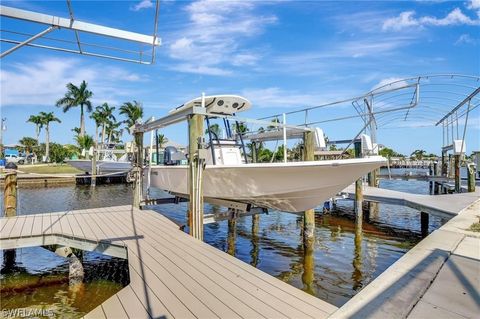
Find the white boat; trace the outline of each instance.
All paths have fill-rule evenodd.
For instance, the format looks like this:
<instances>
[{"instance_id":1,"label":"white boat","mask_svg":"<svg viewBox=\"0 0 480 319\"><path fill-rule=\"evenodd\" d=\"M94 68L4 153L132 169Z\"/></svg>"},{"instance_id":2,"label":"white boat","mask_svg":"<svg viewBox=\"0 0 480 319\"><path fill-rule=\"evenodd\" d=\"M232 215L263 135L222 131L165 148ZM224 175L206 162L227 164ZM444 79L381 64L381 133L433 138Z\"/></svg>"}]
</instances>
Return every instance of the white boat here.
<instances>
[{"instance_id":1,"label":"white boat","mask_svg":"<svg viewBox=\"0 0 480 319\"><path fill-rule=\"evenodd\" d=\"M387 161L382 156L372 156L364 158L281 163L248 163L243 140L239 135L240 141L231 134L225 139L220 139L209 132L210 141L207 148L207 164L203 173L203 196L212 198L249 203L257 206L289 212L299 212L317 207L342 190L359 178L376 169ZM150 177L151 185L174 194L187 195L189 191L188 178L189 165L154 165L150 167L151 173ZM215 97L205 97L204 104L207 110L212 115L206 117L207 127L210 127L209 120L217 114L234 114L235 110L232 105L243 105L247 109L252 104L240 96L217 96ZM197 98L174 110L174 112L201 103L201 98ZM214 114L209 111L215 105ZM323 139L322 130L315 130L316 133L320 132ZM324 143L316 141L317 145L324 145Z\"/></svg>"},{"instance_id":2,"label":"white boat","mask_svg":"<svg viewBox=\"0 0 480 319\"><path fill-rule=\"evenodd\" d=\"M117 158L112 150L104 150L101 151L103 159L101 160L97 160L96 165L97 174L111 174L115 173L122 174L126 173L131 170L132 166L131 162L129 160L128 162L127 153L118 159ZM77 160L70 160L66 161L66 163L84 172L91 174L92 168L92 161L89 159L79 159Z\"/></svg>"},{"instance_id":3,"label":"white boat","mask_svg":"<svg viewBox=\"0 0 480 319\"><path fill-rule=\"evenodd\" d=\"M119 173L126 173L132 168L132 164L129 162L121 162L105 161L101 160L97 162L97 174L108 174L117 172ZM81 160L70 160L66 161L66 163L84 172L91 173L92 168L92 164L91 160L85 160L79 159Z\"/></svg>"},{"instance_id":4,"label":"white boat","mask_svg":"<svg viewBox=\"0 0 480 319\"><path fill-rule=\"evenodd\" d=\"M357 179L385 163L385 158L378 156L368 158L304 162L244 164L236 165L206 165L203 175L203 189L205 197L217 198L245 202L259 206L289 212L298 212L317 207L345 188ZM188 194L188 165L180 166L151 166L151 185L178 194Z\"/></svg>"}]
</instances>

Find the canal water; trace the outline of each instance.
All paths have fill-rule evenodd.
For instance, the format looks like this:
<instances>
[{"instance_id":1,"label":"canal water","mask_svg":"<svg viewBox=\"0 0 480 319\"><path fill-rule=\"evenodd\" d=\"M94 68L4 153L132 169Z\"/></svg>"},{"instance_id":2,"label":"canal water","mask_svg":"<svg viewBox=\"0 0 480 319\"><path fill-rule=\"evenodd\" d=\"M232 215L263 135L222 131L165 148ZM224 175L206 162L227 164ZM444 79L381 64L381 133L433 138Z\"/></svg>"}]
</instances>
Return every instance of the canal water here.
<instances>
[{"instance_id":1,"label":"canal water","mask_svg":"<svg viewBox=\"0 0 480 319\"><path fill-rule=\"evenodd\" d=\"M253 227L253 217L245 217L238 219L235 225L226 221L205 225L204 239L208 244L227 252L267 273L334 305L341 306L421 240L419 213L412 209L394 205L380 204L377 212L370 213L367 219L363 221L363 232L356 232L352 201L340 200L334 212L324 213L320 207L316 216L315 243L314 252L304 252L302 241L302 216L274 211L259 216L258 227ZM132 188L128 185L119 184L115 185L98 185L95 189L88 186L67 186L47 188L19 188L19 214L29 214L130 204L132 197ZM29 276L43 276L65 271L65 261L60 260L58 256L42 248L18 249L17 255L24 256L17 261ZM428 182L418 181L381 180L379 187L421 194L429 194ZM85 288L84 293L94 299L96 294L105 296L124 284L121 280L103 277L99 273L93 281L97 286L91 289ZM187 203L180 203L149 207L180 223L185 223ZM22 298L2 291L2 305L26 307L28 302L34 302L35 298ZM86 252L86 259L105 264L107 268L120 262L109 257ZM68 284L62 283L56 287L50 284L49 289L57 290L59 295L68 294ZM430 232L442 225L445 221L431 216L429 228ZM163 191L152 189L152 197L167 196ZM98 281L109 282L104 292L98 286ZM1 274L2 286L13 274ZM205 211L208 213L220 208L207 205ZM86 309L80 305L74 305L80 314ZM403 173L400 169L392 173ZM36 295L35 289L29 293ZM50 291L49 295L55 295L54 291Z\"/></svg>"}]
</instances>

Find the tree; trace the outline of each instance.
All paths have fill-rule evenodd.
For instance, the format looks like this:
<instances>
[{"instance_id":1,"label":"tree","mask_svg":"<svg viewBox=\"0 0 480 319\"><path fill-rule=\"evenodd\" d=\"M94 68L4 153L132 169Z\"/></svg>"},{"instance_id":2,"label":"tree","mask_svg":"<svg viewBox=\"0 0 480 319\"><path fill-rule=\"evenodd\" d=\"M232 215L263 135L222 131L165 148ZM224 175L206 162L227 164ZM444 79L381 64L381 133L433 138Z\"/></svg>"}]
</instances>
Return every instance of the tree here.
<instances>
[{"instance_id":1,"label":"tree","mask_svg":"<svg viewBox=\"0 0 480 319\"><path fill-rule=\"evenodd\" d=\"M36 138L28 137L23 137L23 138L19 140L19 143L23 145L25 148L25 152L28 154L33 153L34 148L37 146L38 146L38 140L34 139Z\"/></svg>"},{"instance_id":2,"label":"tree","mask_svg":"<svg viewBox=\"0 0 480 319\"><path fill-rule=\"evenodd\" d=\"M114 135L116 136L121 135L122 130L116 130L121 126L122 122L118 122L108 121L104 124L106 125L107 143L111 143L112 141L112 136Z\"/></svg>"},{"instance_id":3,"label":"tree","mask_svg":"<svg viewBox=\"0 0 480 319\"><path fill-rule=\"evenodd\" d=\"M98 140L99 136L98 131L103 122L103 115L99 109L99 107L97 107L95 111L90 115L90 118L94 120L95 124L95 146L98 147Z\"/></svg>"},{"instance_id":4,"label":"tree","mask_svg":"<svg viewBox=\"0 0 480 319\"><path fill-rule=\"evenodd\" d=\"M269 125L266 130L268 131L277 130L280 128L276 125ZM271 120L272 123L280 123L279 119L277 118L273 118L275 119Z\"/></svg>"},{"instance_id":5,"label":"tree","mask_svg":"<svg viewBox=\"0 0 480 319\"><path fill-rule=\"evenodd\" d=\"M258 162L270 162L271 159L273 155L272 151L268 150L270 149L263 148L259 150L257 154L258 154L257 157Z\"/></svg>"},{"instance_id":6,"label":"tree","mask_svg":"<svg viewBox=\"0 0 480 319\"><path fill-rule=\"evenodd\" d=\"M215 139L216 136L218 138L220 134L221 130L219 124L215 124L217 123L211 125L205 130L205 134L208 134L209 131L213 133Z\"/></svg>"},{"instance_id":7,"label":"tree","mask_svg":"<svg viewBox=\"0 0 480 319\"><path fill-rule=\"evenodd\" d=\"M40 115L31 115L27 121L32 123L35 124L36 128L36 137L37 145L39 142L39 138L40 132L43 126L43 123Z\"/></svg>"},{"instance_id":8,"label":"tree","mask_svg":"<svg viewBox=\"0 0 480 319\"><path fill-rule=\"evenodd\" d=\"M85 136L85 128L84 107L86 107L87 112L92 112L92 105L90 99L92 97L93 93L87 89L87 83L83 80L79 87L78 87L71 83L66 84L67 92L63 98L59 99L55 104L59 107L63 107L63 112L67 112L74 107L80 106L80 131L79 136Z\"/></svg>"},{"instance_id":9,"label":"tree","mask_svg":"<svg viewBox=\"0 0 480 319\"><path fill-rule=\"evenodd\" d=\"M421 160L425 157L426 153L426 151L424 150L418 150L420 149L416 150L411 153L411 157L417 160Z\"/></svg>"},{"instance_id":10,"label":"tree","mask_svg":"<svg viewBox=\"0 0 480 319\"><path fill-rule=\"evenodd\" d=\"M93 145L94 147L94 140L92 136L88 135L83 135L85 136L78 136L76 137L76 141L80 148L81 149L85 149L83 150L88 151Z\"/></svg>"},{"instance_id":11,"label":"tree","mask_svg":"<svg viewBox=\"0 0 480 319\"><path fill-rule=\"evenodd\" d=\"M45 157L46 155L46 162L49 162L50 144L50 134L49 136L50 130L50 122L56 122L61 123L61 120L56 117L53 112L47 112L49 113L44 112L40 112L40 117L41 115L43 125L45 125L46 138L45 142L46 146Z\"/></svg>"},{"instance_id":12,"label":"tree","mask_svg":"<svg viewBox=\"0 0 480 319\"><path fill-rule=\"evenodd\" d=\"M104 103L96 108L100 114L102 126L102 138L101 142L105 144L106 135L108 135L107 130L107 128L110 124L110 126L115 125L114 129L118 128L121 124L117 125L115 116L113 114L115 107L109 107L108 103ZM110 128L111 132L112 128Z\"/></svg>"},{"instance_id":13,"label":"tree","mask_svg":"<svg viewBox=\"0 0 480 319\"><path fill-rule=\"evenodd\" d=\"M163 145L168 142L168 138L165 137L164 134L158 134L158 145L159 149L163 148Z\"/></svg>"},{"instance_id":14,"label":"tree","mask_svg":"<svg viewBox=\"0 0 480 319\"><path fill-rule=\"evenodd\" d=\"M127 125L126 129L131 135L130 127L131 127L139 120L143 117L143 109L142 105L138 102L134 100L133 102L125 102L120 108L120 113L121 115L125 115L127 119L123 122Z\"/></svg>"}]
</instances>

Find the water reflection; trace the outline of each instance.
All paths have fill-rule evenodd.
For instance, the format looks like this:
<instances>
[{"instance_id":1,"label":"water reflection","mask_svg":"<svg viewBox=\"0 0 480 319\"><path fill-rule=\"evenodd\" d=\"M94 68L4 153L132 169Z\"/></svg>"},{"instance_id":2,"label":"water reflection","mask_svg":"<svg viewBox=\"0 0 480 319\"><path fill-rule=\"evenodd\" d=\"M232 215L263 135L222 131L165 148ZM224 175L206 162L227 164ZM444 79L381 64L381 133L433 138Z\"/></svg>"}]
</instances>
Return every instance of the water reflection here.
<instances>
[{"instance_id":1,"label":"water reflection","mask_svg":"<svg viewBox=\"0 0 480 319\"><path fill-rule=\"evenodd\" d=\"M236 242L235 244L236 238L236 219L229 219L228 222L228 231L227 244L227 248L226 252L231 255L235 257L235 250Z\"/></svg>"},{"instance_id":2,"label":"water reflection","mask_svg":"<svg viewBox=\"0 0 480 319\"><path fill-rule=\"evenodd\" d=\"M363 218L362 214L358 214L355 219L355 223L354 246L354 255L352 264L353 266L352 279L353 283L352 288L355 291L359 291L362 287L363 278L362 267L362 260L363 256L362 251L363 233L362 226L363 222Z\"/></svg>"},{"instance_id":3,"label":"water reflection","mask_svg":"<svg viewBox=\"0 0 480 319\"><path fill-rule=\"evenodd\" d=\"M303 272L302 276L303 290L308 293L312 295L316 295L314 282L315 272L315 263L314 245L304 245L303 266Z\"/></svg>"},{"instance_id":4,"label":"water reflection","mask_svg":"<svg viewBox=\"0 0 480 319\"><path fill-rule=\"evenodd\" d=\"M0 278L0 284L1 312L16 315L13 311L17 309L32 314L37 314L41 311L48 316L62 318L78 318L89 312L129 283L128 264L126 260L101 255L101 254L88 252L84 255L83 264L85 275L81 280L72 278L69 269L75 261L81 261L76 256L74 260L61 257L51 251L41 247L34 247L14 250L14 254L9 251L2 251L1 257L2 271Z\"/></svg>"},{"instance_id":5,"label":"water reflection","mask_svg":"<svg viewBox=\"0 0 480 319\"><path fill-rule=\"evenodd\" d=\"M259 223L260 215L255 215L253 216L252 217L251 238L251 243L252 247L250 251L251 260L250 263L252 266L257 267L259 259L259 252L260 250L258 233L259 231Z\"/></svg>"}]
</instances>

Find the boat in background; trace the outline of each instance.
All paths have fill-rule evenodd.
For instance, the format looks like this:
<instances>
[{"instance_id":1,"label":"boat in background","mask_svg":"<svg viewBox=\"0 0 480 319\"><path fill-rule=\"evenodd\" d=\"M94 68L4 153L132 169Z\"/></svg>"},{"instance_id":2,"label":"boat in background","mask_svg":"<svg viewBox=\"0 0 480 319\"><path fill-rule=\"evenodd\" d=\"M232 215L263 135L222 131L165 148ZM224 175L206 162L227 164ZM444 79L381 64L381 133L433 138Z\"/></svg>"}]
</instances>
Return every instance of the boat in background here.
<instances>
[{"instance_id":1,"label":"boat in background","mask_svg":"<svg viewBox=\"0 0 480 319\"><path fill-rule=\"evenodd\" d=\"M372 156L361 158L299 162L271 163L249 163L245 151L245 145L241 134L232 134L228 120L224 121L227 134L226 138L221 138L211 131L209 121L217 115L233 115L240 110L250 109L251 103L243 97L232 95L221 95L205 97L204 104L209 115L205 117L208 126L207 132L210 140L207 147L206 165L203 174L203 195L206 197L248 203L256 206L288 212L299 212L319 206L359 178L387 163L386 159L380 156ZM151 185L174 194L188 196L189 191L188 178L189 165L178 165L179 161L165 161L164 165L153 165L149 168ZM201 105L203 98L197 98L173 110L171 114L182 110L186 108ZM323 131L315 130L317 146L325 146Z\"/></svg>"},{"instance_id":2,"label":"boat in background","mask_svg":"<svg viewBox=\"0 0 480 319\"><path fill-rule=\"evenodd\" d=\"M98 175L103 174L112 174L116 173L121 174L125 174L129 172L132 168L132 164L129 158L128 153L124 153L119 159L115 154L115 149L107 149L105 150L99 150L98 152L101 159L97 160L96 165L96 170ZM92 172L92 160L88 159L79 159L75 160L67 160L66 163L78 169L89 174L93 173ZM89 153L93 154L93 150L90 150Z\"/></svg>"}]
</instances>

